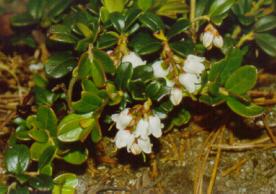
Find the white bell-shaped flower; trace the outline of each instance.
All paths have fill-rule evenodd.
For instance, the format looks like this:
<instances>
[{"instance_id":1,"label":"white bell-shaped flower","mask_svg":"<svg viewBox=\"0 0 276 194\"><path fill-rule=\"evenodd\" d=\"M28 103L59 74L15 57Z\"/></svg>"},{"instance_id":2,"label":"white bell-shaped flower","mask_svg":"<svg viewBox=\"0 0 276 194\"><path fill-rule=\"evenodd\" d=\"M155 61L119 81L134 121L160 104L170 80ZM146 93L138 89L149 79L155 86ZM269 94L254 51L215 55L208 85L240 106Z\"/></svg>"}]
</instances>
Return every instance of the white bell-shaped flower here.
<instances>
[{"instance_id":1,"label":"white bell-shaped flower","mask_svg":"<svg viewBox=\"0 0 276 194\"><path fill-rule=\"evenodd\" d=\"M152 64L153 72L154 76L157 78L165 78L168 74L169 73L168 68L166 71L162 66L162 61L158 60L160 61L156 61Z\"/></svg>"},{"instance_id":2,"label":"white bell-shaped flower","mask_svg":"<svg viewBox=\"0 0 276 194\"><path fill-rule=\"evenodd\" d=\"M214 37L213 42L214 46L216 46L218 48L222 48L224 43L222 36L218 35Z\"/></svg>"},{"instance_id":3,"label":"white bell-shaped flower","mask_svg":"<svg viewBox=\"0 0 276 194\"><path fill-rule=\"evenodd\" d=\"M132 121L132 117L129 113L129 109L124 109L121 113L113 114L111 117L111 118L116 124L116 128L120 130L122 130L126 128L130 123Z\"/></svg>"},{"instance_id":4,"label":"white bell-shaped flower","mask_svg":"<svg viewBox=\"0 0 276 194\"><path fill-rule=\"evenodd\" d=\"M214 34L212 32L208 31L206 33L205 31L202 35L202 39L201 37L202 41L202 42L204 46L204 47L209 48L211 48L213 43L214 38Z\"/></svg>"},{"instance_id":5,"label":"white bell-shaped flower","mask_svg":"<svg viewBox=\"0 0 276 194\"><path fill-rule=\"evenodd\" d=\"M149 123L148 121L144 119L140 119L136 127L136 130L134 131L135 137L139 137L146 138L149 136Z\"/></svg>"},{"instance_id":6,"label":"white bell-shaped flower","mask_svg":"<svg viewBox=\"0 0 276 194\"><path fill-rule=\"evenodd\" d=\"M145 65L146 63L146 61L143 61L141 57L134 52L130 52L122 58L122 62L128 62L132 64L133 68L137 67L138 66Z\"/></svg>"},{"instance_id":7,"label":"white bell-shaped flower","mask_svg":"<svg viewBox=\"0 0 276 194\"><path fill-rule=\"evenodd\" d=\"M129 146L127 149L127 150L129 153L133 153L135 155L139 155L142 151L141 147L136 143L134 143L130 145Z\"/></svg>"},{"instance_id":8,"label":"white bell-shaped flower","mask_svg":"<svg viewBox=\"0 0 276 194\"><path fill-rule=\"evenodd\" d=\"M162 129L164 126L163 122L162 124L160 118L156 115L152 116L150 116L149 119L149 129L150 135L151 133L154 137L159 138L162 136Z\"/></svg>"},{"instance_id":9,"label":"white bell-shaped flower","mask_svg":"<svg viewBox=\"0 0 276 194\"><path fill-rule=\"evenodd\" d=\"M176 106L180 104L183 98L183 94L181 90L182 89L176 88L172 88L170 96L170 100L172 103L172 104Z\"/></svg>"},{"instance_id":10,"label":"white bell-shaped flower","mask_svg":"<svg viewBox=\"0 0 276 194\"><path fill-rule=\"evenodd\" d=\"M179 80L180 82L185 88L189 93L193 93L200 88L201 84L201 78L198 76L194 74L186 73L179 75Z\"/></svg>"},{"instance_id":11,"label":"white bell-shaped flower","mask_svg":"<svg viewBox=\"0 0 276 194\"><path fill-rule=\"evenodd\" d=\"M149 154L152 152L152 147L153 145L151 143L149 138L144 138L146 139L140 138L137 140L137 143L141 149L144 153Z\"/></svg>"},{"instance_id":12,"label":"white bell-shaped flower","mask_svg":"<svg viewBox=\"0 0 276 194\"><path fill-rule=\"evenodd\" d=\"M205 59L204 57L200 57L193 55L188 55L187 58L184 63L184 67L183 68L186 73L197 74L201 74L205 69L205 64L204 66L203 62Z\"/></svg>"},{"instance_id":13,"label":"white bell-shaped flower","mask_svg":"<svg viewBox=\"0 0 276 194\"><path fill-rule=\"evenodd\" d=\"M116 147L120 149L121 148L126 147L134 142L135 138L135 137L130 131L126 130L118 130L118 131L115 137L115 143Z\"/></svg>"}]
</instances>

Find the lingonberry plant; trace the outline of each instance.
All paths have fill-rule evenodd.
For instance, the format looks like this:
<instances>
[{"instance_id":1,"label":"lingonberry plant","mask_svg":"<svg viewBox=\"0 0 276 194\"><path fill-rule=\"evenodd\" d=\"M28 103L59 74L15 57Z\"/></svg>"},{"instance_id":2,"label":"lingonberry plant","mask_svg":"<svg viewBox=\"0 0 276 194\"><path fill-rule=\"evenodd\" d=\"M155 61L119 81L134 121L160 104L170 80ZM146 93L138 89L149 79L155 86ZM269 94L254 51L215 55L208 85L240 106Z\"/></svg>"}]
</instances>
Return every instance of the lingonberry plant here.
<instances>
[{"instance_id":1,"label":"lingonberry plant","mask_svg":"<svg viewBox=\"0 0 276 194\"><path fill-rule=\"evenodd\" d=\"M104 136L114 143L114 149L126 149L129 154L142 155L147 159L147 154L153 153L152 138L161 138L164 130L180 127L188 123L191 116L185 106L184 99L190 99L195 102L209 104L211 109L224 103L235 113L243 117L257 117L263 114L264 109L251 103L247 92L255 86L257 78L256 60L261 54L276 58L276 38L273 34L276 28L275 1L271 0L143 0L96 0L84 1L62 0L29 0L26 12L13 17L12 23L17 31L15 36L23 38L20 28L26 30L24 40L32 40L27 30L39 30L47 36L47 44L51 54L45 65L46 76L34 76L35 85L32 91L35 101L35 109L31 114L16 118L14 122L17 126L15 133L11 136L5 158L7 173L14 177L14 182L7 189L11 194L14 190L29 193L28 188L56 193L74 193L77 183L77 176L70 172L56 176L55 161L60 160L73 165L81 165L88 159L91 143L98 144Z\"/></svg>"}]
</instances>

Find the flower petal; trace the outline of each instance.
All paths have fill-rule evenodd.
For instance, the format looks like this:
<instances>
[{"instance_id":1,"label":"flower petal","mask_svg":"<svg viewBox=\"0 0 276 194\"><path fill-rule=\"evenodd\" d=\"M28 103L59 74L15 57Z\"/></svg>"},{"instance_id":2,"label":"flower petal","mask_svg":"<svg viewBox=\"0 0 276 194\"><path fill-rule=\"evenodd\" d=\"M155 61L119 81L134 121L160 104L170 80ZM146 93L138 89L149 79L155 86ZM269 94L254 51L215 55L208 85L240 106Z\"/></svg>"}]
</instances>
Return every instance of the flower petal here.
<instances>
[{"instance_id":1,"label":"flower petal","mask_svg":"<svg viewBox=\"0 0 276 194\"><path fill-rule=\"evenodd\" d=\"M130 131L126 130L119 130L116 135L115 138L115 143L116 147L120 149L121 148L125 147L129 145L133 142L135 137L134 136Z\"/></svg>"},{"instance_id":2,"label":"flower petal","mask_svg":"<svg viewBox=\"0 0 276 194\"><path fill-rule=\"evenodd\" d=\"M212 46L212 41L213 43L214 36L211 32L207 31L208 32L204 32L202 38L202 42L204 46L204 47L209 48Z\"/></svg>"},{"instance_id":3,"label":"flower petal","mask_svg":"<svg viewBox=\"0 0 276 194\"><path fill-rule=\"evenodd\" d=\"M132 144L130 147L129 146L127 150L130 154L130 152L134 154L135 155L139 155L142 151L141 147L136 143Z\"/></svg>"},{"instance_id":4,"label":"flower petal","mask_svg":"<svg viewBox=\"0 0 276 194\"><path fill-rule=\"evenodd\" d=\"M147 138L149 134L149 124L145 119L141 119L138 123L135 132L134 130L135 137L138 137Z\"/></svg>"},{"instance_id":5,"label":"flower petal","mask_svg":"<svg viewBox=\"0 0 276 194\"><path fill-rule=\"evenodd\" d=\"M152 152L152 145L149 138L144 139L140 138L137 140L137 143L141 149L144 153L148 154Z\"/></svg>"},{"instance_id":6,"label":"flower petal","mask_svg":"<svg viewBox=\"0 0 276 194\"><path fill-rule=\"evenodd\" d=\"M186 60L184 64L184 67L183 68L185 72L195 74L201 74L205 69L205 67L203 63L202 63L205 59L201 57L198 57L193 55L189 55Z\"/></svg>"},{"instance_id":7,"label":"flower petal","mask_svg":"<svg viewBox=\"0 0 276 194\"><path fill-rule=\"evenodd\" d=\"M146 63L146 61L143 61L139 55L138 55L134 52L129 52L127 56L126 54L122 59L122 62L128 62L132 64L133 68L134 68L141 65L145 65Z\"/></svg>"},{"instance_id":8,"label":"flower petal","mask_svg":"<svg viewBox=\"0 0 276 194\"><path fill-rule=\"evenodd\" d=\"M126 128L130 123L132 121L132 117L129 113L129 109L124 109L121 113L117 114L113 114L111 117L111 118L116 124L116 128L120 130L122 130Z\"/></svg>"},{"instance_id":9,"label":"flower petal","mask_svg":"<svg viewBox=\"0 0 276 194\"><path fill-rule=\"evenodd\" d=\"M198 89L199 89L201 85L201 81L200 77L196 76L195 74L185 73L186 74L182 74L179 76L179 80L180 82L185 88L189 93L193 93Z\"/></svg>"},{"instance_id":10,"label":"flower petal","mask_svg":"<svg viewBox=\"0 0 276 194\"><path fill-rule=\"evenodd\" d=\"M150 116L149 119L149 127L150 135L151 133L154 137L159 138L162 136L162 129L164 126L161 122L160 118L157 116Z\"/></svg>"},{"instance_id":11,"label":"flower petal","mask_svg":"<svg viewBox=\"0 0 276 194\"><path fill-rule=\"evenodd\" d=\"M183 95L181 89L177 88L174 88L171 90L170 99L172 103L172 104L176 106L180 104L183 98Z\"/></svg>"},{"instance_id":12,"label":"flower petal","mask_svg":"<svg viewBox=\"0 0 276 194\"><path fill-rule=\"evenodd\" d=\"M223 42L224 44L222 36L218 35L216 36L215 37L213 41L214 46L216 46L218 48L222 48L223 46Z\"/></svg>"},{"instance_id":13,"label":"flower petal","mask_svg":"<svg viewBox=\"0 0 276 194\"><path fill-rule=\"evenodd\" d=\"M168 74L169 73L168 68L166 71L162 66L162 61L157 61L152 64L152 65L154 76L157 78L165 78Z\"/></svg>"}]
</instances>

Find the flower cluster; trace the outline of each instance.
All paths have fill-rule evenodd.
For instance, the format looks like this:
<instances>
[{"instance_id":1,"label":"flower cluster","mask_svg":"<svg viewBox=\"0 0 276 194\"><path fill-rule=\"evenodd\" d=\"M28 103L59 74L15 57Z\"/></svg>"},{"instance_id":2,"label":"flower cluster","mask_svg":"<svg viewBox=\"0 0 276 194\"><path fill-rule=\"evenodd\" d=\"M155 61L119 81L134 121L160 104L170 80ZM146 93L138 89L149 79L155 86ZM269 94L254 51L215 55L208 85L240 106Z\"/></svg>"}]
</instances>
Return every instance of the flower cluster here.
<instances>
[{"instance_id":1,"label":"flower cluster","mask_svg":"<svg viewBox=\"0 0 276 194\"><path fill-rule=\"evenodd\" d=\"M187 58L181 67L180 71L183 72L178 76L178 80L174 80L174 81L168 79L167 77L171 69L171 66L166 69L162 66L162 61L158 61L154 62L152 66L154 72L154 76L158 78L165 78L167 82L167 86L171 88L170 98L171 102L175 105L179 105L181 102L183 98L183 94L182 87L184 87L183 89L189 93L193 94L194 93L201 87L201 76L202 72L206 69L203 63L205 59L206 58L196 56L194 55L188 55ZM181 85L177 85L178 81ZM176 76L173 77L177 77L177 74Z\"/></svg>"},{"instance_id":2,"label":"flower cluster","mask_svg":"<svg viewBox=\"0 0 276 194\"><path fill-rule=\"evenodd\" d=\"M153 114L145 114L141 117L131 113L131 109L125 108L122 112L112 115L111 118L116 124L118 131L115 137L115 146L119 149L126 147L128 152L137 155L143 152L144 153L148 154L152 152L152 144L150 140L150 134L159 139L162 135L162 128L165 126L161 122L160 118Z\"/></svg>"},{"instance_id":3,"label":"flower cluster","mask_svg":"<svg viewBox=\"0 0 276 194\"><path fill-rule=\"evenodd\" d=\"M212 49L213 45L214 46L218 48L222 48L223 46L223 39L222 37L214 26L210 24L208 24L204 30L204 31L201 35L201 40L204 46L208 49Z\"/></svg>"}]
</instances>

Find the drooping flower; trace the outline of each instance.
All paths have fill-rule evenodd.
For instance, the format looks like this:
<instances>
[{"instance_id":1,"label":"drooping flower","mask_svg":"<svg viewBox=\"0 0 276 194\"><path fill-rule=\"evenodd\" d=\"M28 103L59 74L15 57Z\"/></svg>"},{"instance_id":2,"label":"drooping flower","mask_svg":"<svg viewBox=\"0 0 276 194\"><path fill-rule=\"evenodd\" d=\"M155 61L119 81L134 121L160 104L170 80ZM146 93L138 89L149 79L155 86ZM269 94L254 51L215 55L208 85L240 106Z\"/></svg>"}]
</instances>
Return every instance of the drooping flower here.
<instances>
[{"instance_id":1,"label":"drooping flower","mask_svg":"<svg viewBox=\"0 0 276 194\"><path fill-rule=\"evenodd\" d=\"M155 116L150 116L149 119L149 129L150 135L151 133L154 137L159 138L162 136L162 130L164 126L163 122L162 124L160 118L158 116L154 115Z\"/></svg>"},{"instance_id":2,"label":"drooping flower","mask_svg":"<svg viewBox=\"0 0 276 194\"><path fill-rule=\"evenodd\" d=\"M176 106L180 104L183 98L183 94L181 90L181 89L174 87L176 88L172 88L170 95L170 100L172 103L172 104Z\"/></svg>"},{"instance_id":3,"label":"drooping flower","mask_svg":"<svg viewBox=\"0 0 276 194\"><path fill-rule=\"evenodd\" d=\"M201 35L201 40L205 48L210 49L214 46L218 48L222 48L223 46L223 39L222 37L214 26L210 24L208 24L204 30L204 31Z\"/></svg>"},{"instance_id":4,"label":"drooping flower","mask_svg":"<svg viewBox=\"0 0 276 194\"><path fill-rule=\"evenodd\" d=\"M198 76L194 74L186 73L184 73L180 75L179 78L180 83L182 84L189 93L193 93L197 91L200 88L201 84L201 78Z\"/></svg>"},{"instance_id":5,"label":"drooping flower","mask_svg":"<svg viewBox=\"0 0 276 194\"><path fill-rule=\"evenodd\" d=\"M116 128L119 129L115 137L115 146L119 149L126 147L128 152L135 154L139 154L142 152L147 154L152 152L152 144L149 136L152 135L157 138L161 137L162 133L162 129L164 126L158 116L154 114L142 116L142 117L139 116L138 120L134 116L129 114L129 109L124 109L121 113L112 115L112 119L116 124ZM127 121L122 124L122 120L124 117ZM133 119L135 123L128 126ZM121 129L117 128L121 126Z\"/></svg>"},{"instance_id":6,"label":"drooping flower","mask_svg":"<svg viewBox=\"0 0 276 194\"><path fill-rule=\"evenodd\" d=\"M115 143L116 147L120 149L121 148L125 147L132 143L134 141L135 137L129 130L124 130L125 129L121 130L118 130L118 131L115 137Z\"/></svg>"},{"instance_id":7,"label":"drooping flower","mask_svg":"<svg viewBox=\"0 0 276 194\"><path fill-rule=\"evenodd\" d=\"M193 55L188 55L184 63L184 64L183 68L186 73L195 74L199 75L200 74L205 70L205 65L203 63L205 59L204 57L200 57Z\"/></svg>"},{"instance_id":8,"label":"drooping flower","mask_svg":"<svg viewBox=\"0 0 276 194\"><path fill-rule=\"evenodd\" d=\"M152 64L153 72L154 76L157 78L165 78L168 74L169 73L168 68L166 71L162 66L162 61L158 60L160 61L157 61Z\"/></svg>"},{"instance_id":9,"label":"drooping flower","mask_svg":"<svg viewBox=\"0 0 276 194\"><path fill-rule=\"evenodd\" d=\"M122 58L122 62L128 62L132 64L133 68L134 68L138 66L145 65L146 63L146 61L143 61L141 57L137 54L134 52L130 52Z\"/></svg>"},{"instance_id":10,"label":"drooping flower","mask_svg":"<svg viewBox=\"0 0 276 194\"><path fill-rule=\"evenodd\" d=\"M126 128L130 123L132 119L132 117L129 113L129 109L124 109L121 113L113 114L111 117L111 118L116 124L116 128L120 130L122 130Z\"/></svg>"}]
</instances>

